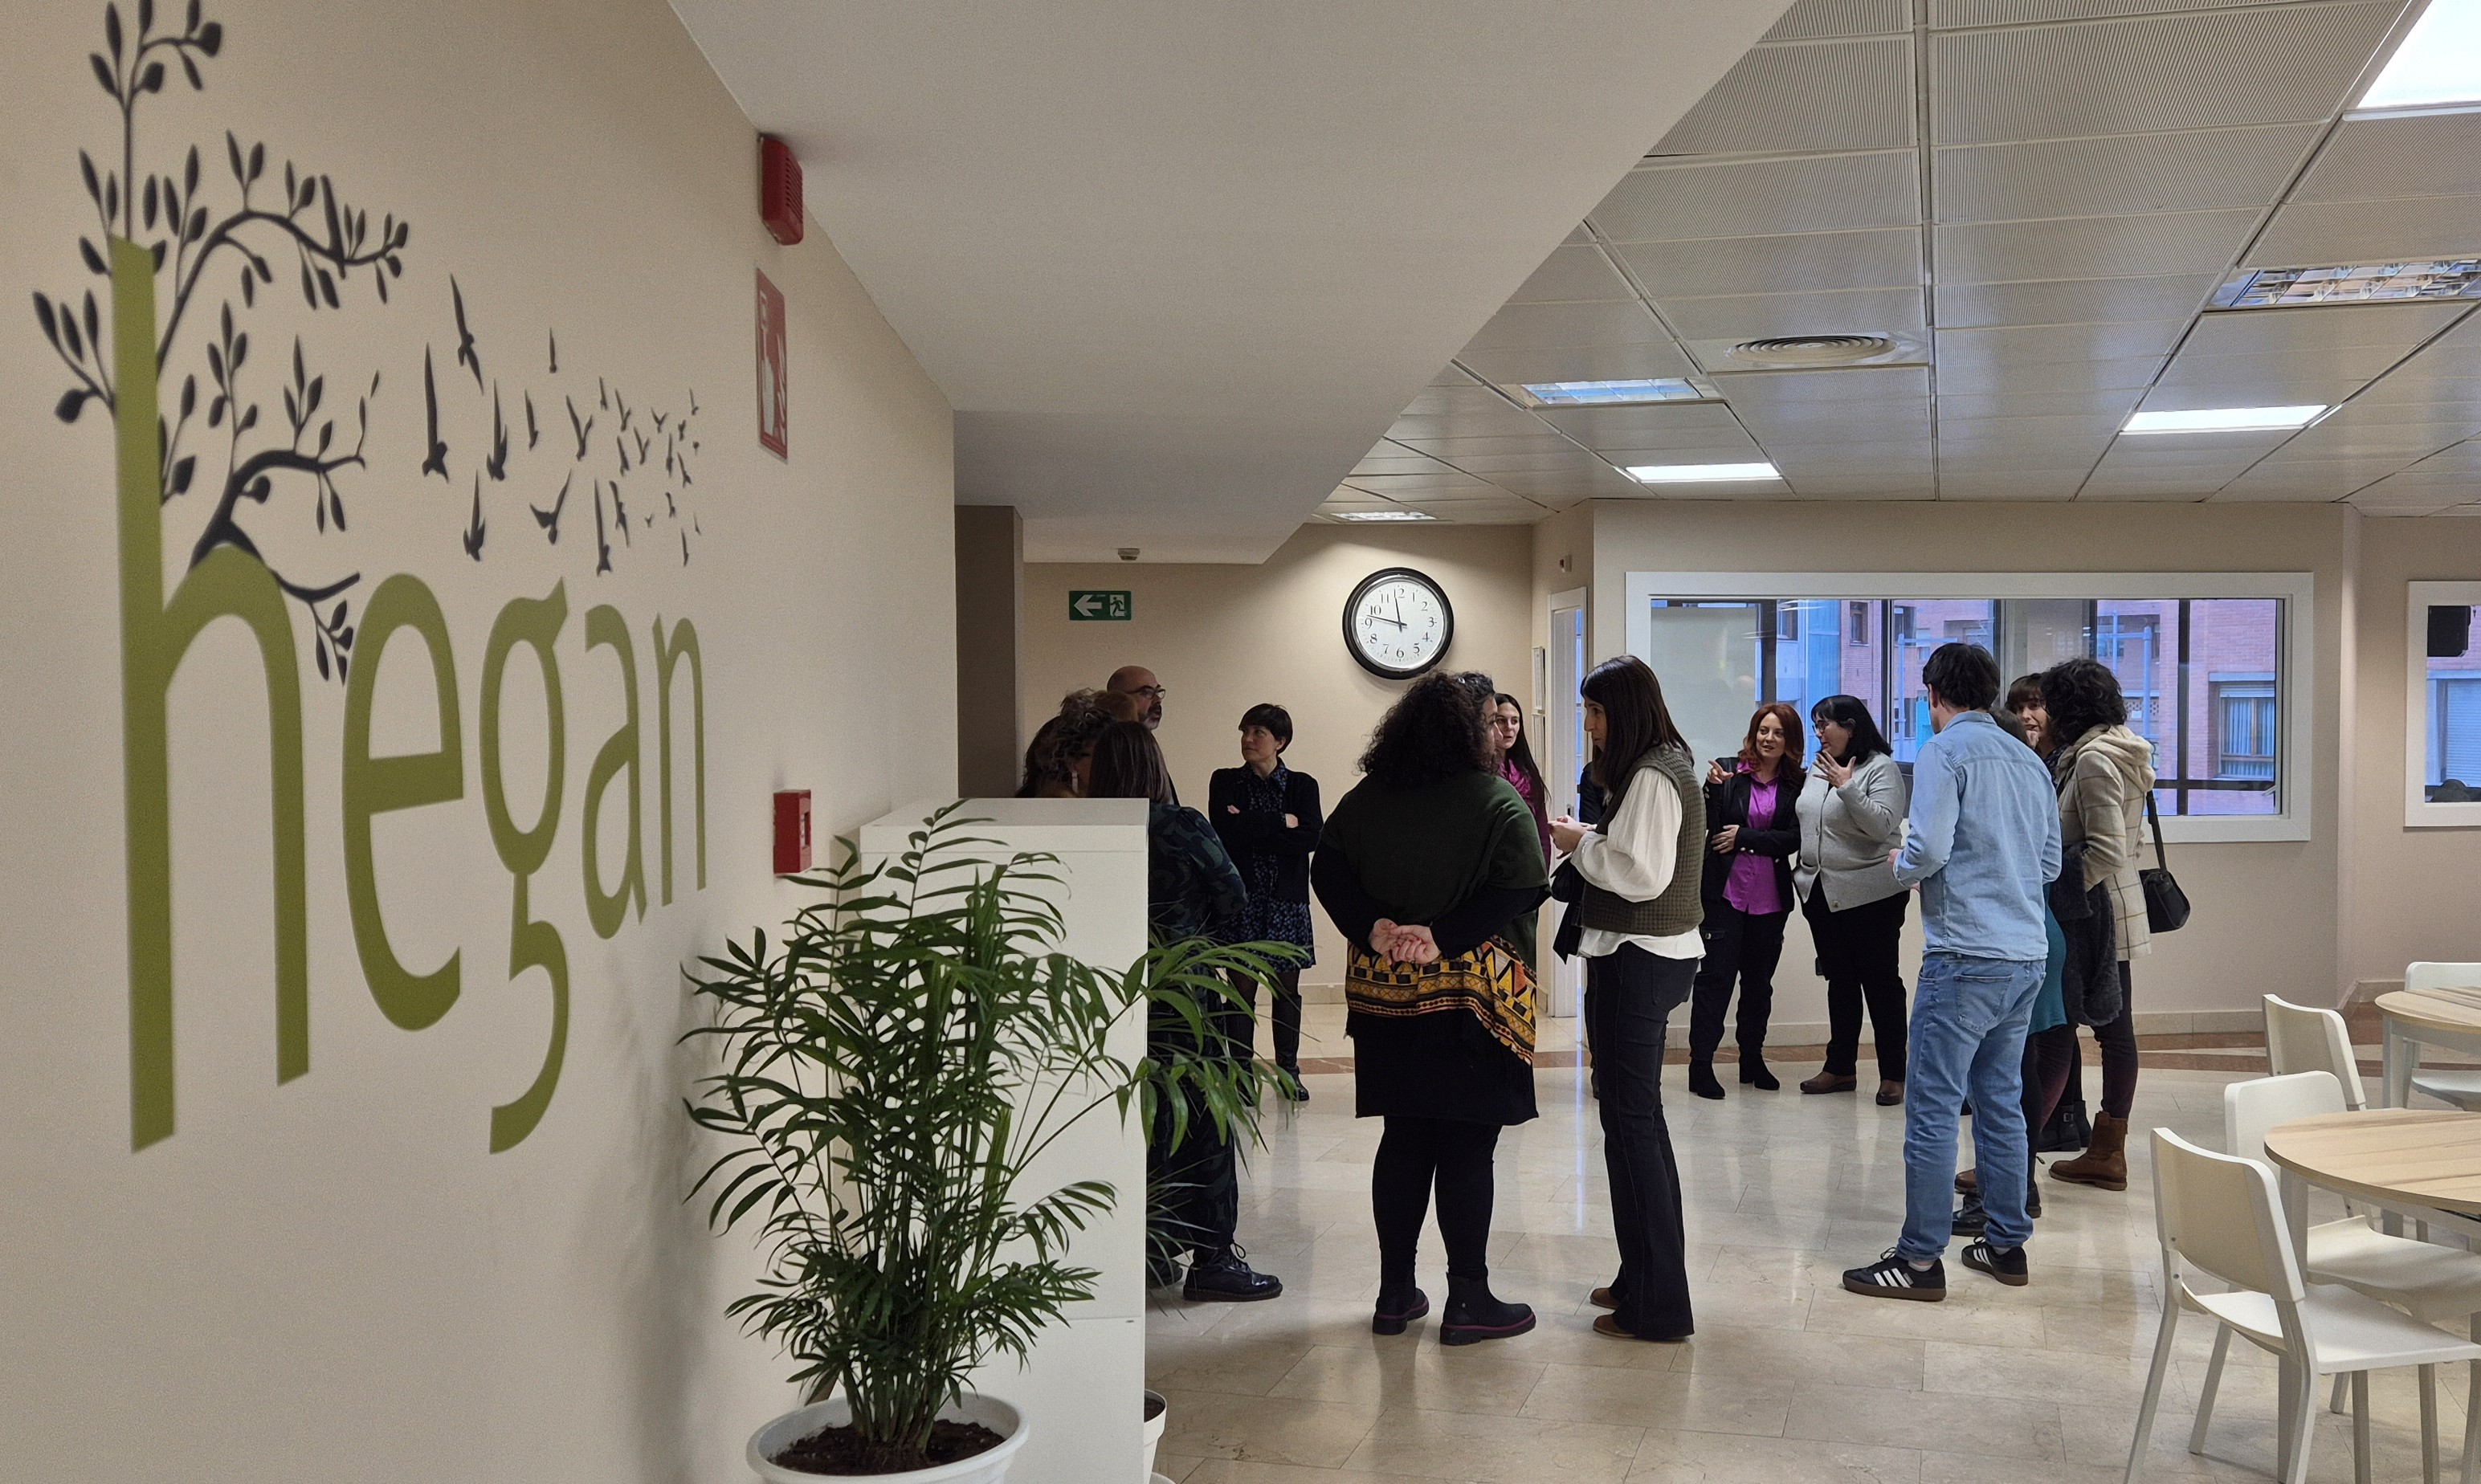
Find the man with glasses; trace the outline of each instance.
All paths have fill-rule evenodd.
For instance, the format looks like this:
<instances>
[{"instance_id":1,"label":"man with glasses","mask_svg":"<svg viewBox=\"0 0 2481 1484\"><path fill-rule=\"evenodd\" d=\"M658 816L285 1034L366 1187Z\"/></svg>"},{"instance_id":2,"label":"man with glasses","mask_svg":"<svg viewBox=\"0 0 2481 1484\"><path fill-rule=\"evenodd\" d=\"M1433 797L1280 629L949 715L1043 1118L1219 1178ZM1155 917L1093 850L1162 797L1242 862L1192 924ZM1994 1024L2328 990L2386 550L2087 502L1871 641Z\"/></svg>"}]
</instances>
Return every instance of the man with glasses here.
<instances>
[{"instance_id":1,"label":"man with glasses","mask_svg":"<svg viewBox=\"0 0 2481 1484\"><path fill-rule=\"evenodd\" d=\"M1162 700L1168 693L1152 671L1141 666L1130 665L1115 670L1107 682L1106 690L1131 696L1138 702L1140 710L1139 718L1150 731L1159 729L1162 714Z\"/></svg>"}]
</instances>

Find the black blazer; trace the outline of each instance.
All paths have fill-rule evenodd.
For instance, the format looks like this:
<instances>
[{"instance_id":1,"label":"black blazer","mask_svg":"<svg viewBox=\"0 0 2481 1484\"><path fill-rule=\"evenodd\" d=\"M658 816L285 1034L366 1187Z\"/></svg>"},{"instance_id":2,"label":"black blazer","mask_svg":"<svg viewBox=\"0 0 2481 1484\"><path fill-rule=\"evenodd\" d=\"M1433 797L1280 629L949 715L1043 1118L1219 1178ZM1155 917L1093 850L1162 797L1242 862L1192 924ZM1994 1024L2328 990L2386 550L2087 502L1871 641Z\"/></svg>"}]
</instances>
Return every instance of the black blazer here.
<instances>
[{"instance_id":1,"label":"black blazer","mask_svg":"<svg viewBox=\"0 0 2481 1484\"><path fill-rule=\"evenodd\" d=\"M1788 757L1778 768L1775 815L1768 828L1757 831L1747 827L1749 800L1755 779L1748 772L1731 771L1724 783L1704 785L1709 843L1701 884L1701 899L1710 904L1722 901L1735 856L1718 854L1711 848L1711 836L1727 826L1740 825L1737 852L1774 858L1780 898L1788 910L1795 901L1791 866L1801 847L1796 803L1806 780L1803 773ZM1737 757L1714 760L1728 770L1738 768Z\"/></svg>"},{"instance_id":2,"label":"black blazer","mask_svg":"<svg viewBox=\"0 0 2481 1484\"><path fill-rule=\"evenodd\" d=\"M1319 786L1314 776L1289 768L1284 807L1278 814L1253 813L1243 802L1245 767L1214 770L1211 779L1207 815L1244 881L1251 879L1252 862L1267 855L1275 859L1274 900L1305 902L1310 900L1309 861L1322 829ZM1290 813L1299 820L1297 828L1285 827L1281 815Z\"/></svg>"}]
</instances>

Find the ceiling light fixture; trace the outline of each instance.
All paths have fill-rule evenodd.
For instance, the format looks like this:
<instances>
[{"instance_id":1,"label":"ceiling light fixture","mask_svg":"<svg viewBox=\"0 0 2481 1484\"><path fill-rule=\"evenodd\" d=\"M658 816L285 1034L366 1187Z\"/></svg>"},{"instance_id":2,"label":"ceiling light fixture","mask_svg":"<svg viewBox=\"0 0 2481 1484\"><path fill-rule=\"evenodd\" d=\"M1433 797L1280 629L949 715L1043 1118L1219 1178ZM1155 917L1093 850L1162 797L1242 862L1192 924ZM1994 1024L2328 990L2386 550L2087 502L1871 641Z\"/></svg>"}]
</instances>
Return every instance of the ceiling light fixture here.
<instances>
[{"instance_id":1,"label":"ceiling light fixture","mask_svg":"<svg viewBox=\"0 0 2481 1484\"><path fill-rule=\"evenodd\" d=\"M2380 264L2254 270L2237 274L2221 286L2208 305L2215 309L2245 309L2332 303L2481 298L2481 257Z\"/></svg>"},{"instance_id":2,"label":"ceiling light fixture","mask_svg":"<svg viewBox=\"0 0 2481 1484\"><path fill-rule=\"evenodd\" d=\"M1769 462L1632 466L1624 470L1628 477L1641 483L1679 483L1766 481L1780 479L1779 471Z\"/></svg>"},{"instance_id":3,"label":"ceiling light fixture","mask_svg":"<svg viewBox=\"0 0 2481 1484\"><path fill-rule=\"evenodd\" d=\"M2433 0L2359 103L2360 111L2383 111L2481 105L2481 0Z\"/></svg>"},{"instance_id":4,"label":"ceiling light fixture","mask_svg":"<svg viewBox=\"0 0 2481 1484\"><path fill-rule=\"evenodd\" d=\"M1529 383L1504 388L1528 405L1550 407L1585 407L1635 405L1714 400L1713 389L1690 378L1659 378L1605 379Z\"/></svg>"},{"instance_id":5,"label":"ceiling light fixture","mask_svg":"<svg viewBox=\"0 0 2481 1484\"><path fill-rule=\"evenodd\" d=\"M2282 430L2301 428L2328 409L2324 404L2153 411L2138 411L2130 417L2121 430L2127 434Z\"/></svg>"},{"instance_id":6,"label":"ceiling light fixture","mask_svg":"<svg viewBox=\"0 0 2481 1484\"><path fill-rule=\"evenodd\" d=\"M1366 510L1330 512L1333 519L1349 522L1427 522L1438 518L1425 512L1408 509L1375 509Z\"/></svg>"}]
</instances>

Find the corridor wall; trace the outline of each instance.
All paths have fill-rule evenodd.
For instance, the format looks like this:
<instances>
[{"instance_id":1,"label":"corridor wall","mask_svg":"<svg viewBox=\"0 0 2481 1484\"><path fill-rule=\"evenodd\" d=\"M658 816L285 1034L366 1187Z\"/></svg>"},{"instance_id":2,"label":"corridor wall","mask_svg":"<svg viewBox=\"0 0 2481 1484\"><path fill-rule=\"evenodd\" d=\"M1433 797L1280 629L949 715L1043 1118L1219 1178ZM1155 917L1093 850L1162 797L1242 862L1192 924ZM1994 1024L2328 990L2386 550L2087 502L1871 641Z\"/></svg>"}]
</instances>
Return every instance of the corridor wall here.
<instances>
[{"instance_id":1,"label":"corridor wall","mask_svg":"<svg viewBox=\"0 0 2481 1484\"><path fill-rule=\"evenodd\" d=\"M734 1476L747 1431L793 1402L789 1365L722 1316L759 1265L747 1237L712 1237L685 1194L706 1157L679 1105L699 1058L675 1045L692 1019L681 966L800 899L770 872L770 791L811 789L822 837L954 785L951 410L815 224L789 249L757 222L754 131L661 0L394 7L99 1L16 9L0 61L0 441L13 473L0 568L0 1478L679 1480ZM788 456L760 449L755 274L764 272L787 306Z\"/></svg>"}]
</instances>

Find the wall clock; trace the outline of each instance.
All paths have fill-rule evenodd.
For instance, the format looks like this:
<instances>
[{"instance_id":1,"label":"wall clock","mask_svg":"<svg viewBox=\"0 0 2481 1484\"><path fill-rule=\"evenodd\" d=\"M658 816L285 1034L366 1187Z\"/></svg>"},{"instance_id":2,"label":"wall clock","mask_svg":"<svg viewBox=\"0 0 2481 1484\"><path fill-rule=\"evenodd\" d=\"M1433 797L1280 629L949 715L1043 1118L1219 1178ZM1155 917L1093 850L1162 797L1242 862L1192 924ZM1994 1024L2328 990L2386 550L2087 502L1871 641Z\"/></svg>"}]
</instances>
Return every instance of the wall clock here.
<instances>
[{"instance_id":1,"label":"wall clock","mask_svg":"<svg viewBox=\"0 0 2481 1484\"><path fill-rule=\"evenodd\" d=\"M1371 573L1355 587L1344 608L1343 624L1345 647L1363 667L1384 678L1399 680L1419 675L1439 664L1452 640L1454 624L1451 606L1439 585L1423 572L1397 566Z\"/></svg>"}]
</instances>

